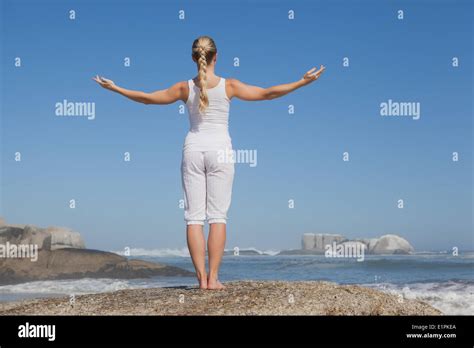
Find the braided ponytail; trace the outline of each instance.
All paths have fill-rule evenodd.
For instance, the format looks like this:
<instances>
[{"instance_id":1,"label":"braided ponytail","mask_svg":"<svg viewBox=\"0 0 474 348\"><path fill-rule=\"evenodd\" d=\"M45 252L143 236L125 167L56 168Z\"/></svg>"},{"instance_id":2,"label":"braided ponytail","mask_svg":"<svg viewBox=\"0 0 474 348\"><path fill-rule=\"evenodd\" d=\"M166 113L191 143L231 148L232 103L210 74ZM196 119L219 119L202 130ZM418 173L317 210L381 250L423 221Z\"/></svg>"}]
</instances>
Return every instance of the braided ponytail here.
<instances>
[{"instance_id":1,"label":"braided ponytail","mask_svg":"<svg viewBox=\"0 0 474 348\"><path fill-rule=\"evenodd\" d=\"M207 69L206 52L204 48L198 47L199 52L198 67L198 80L200 88L200 96L199 109L202 114L209 104L208 96L206 91L207 85Z\"/></svg>"},{"instance_id":2,"label":"braided ponytail","mask_svg":"<svg viewBox=\"0 0 474 348\"><path fill-rule=\"evenodd\" d=\"M192 51L192 55L198 66L198 78L200 93L199 111L203 113L208 106L209 102L207 91L207 67L216 54L217 50L213 39L207 36L202 36L193 41Z\"/></svg>"}]
</instances>

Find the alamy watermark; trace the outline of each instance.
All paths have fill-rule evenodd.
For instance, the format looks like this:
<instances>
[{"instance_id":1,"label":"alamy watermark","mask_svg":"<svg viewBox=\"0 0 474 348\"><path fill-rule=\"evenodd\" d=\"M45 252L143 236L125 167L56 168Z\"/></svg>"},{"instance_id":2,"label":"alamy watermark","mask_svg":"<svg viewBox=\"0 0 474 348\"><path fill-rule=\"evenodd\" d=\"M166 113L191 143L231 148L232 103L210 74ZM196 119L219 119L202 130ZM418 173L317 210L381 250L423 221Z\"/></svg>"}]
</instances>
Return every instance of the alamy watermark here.
<instances>
[{"instance_id":1,"label":"alamy watermark","mask_svg":"<svg viewBox=\"0 0 474 348\"><path fill-rule=\"evenodd\" d=\"M55 105L55 116L62 116L87 117L88 120L95 120L95 102L72 102L65 99L61 102L57 102Z\"/></svg>"},{"instance_id":2,"label":"alamy watermark","mask_svg":"<svg viewBox=\"0 0 474 348\"><path fill-rule=\"evenodd\" d=\"M55 331L56 326L53 324L43 325L31 324L27 321L25 324L18 327L18 338L45 338L49 341L55 341L55 336L56 329Z\"/></svg>"},{"instance_id":3,"label":"alamy watermark","mask_svg":"<svg viewBox=\"0 0 474 348\"><path fill-rule=\"evenodd\" d=\"M250 167L257 167L257 149L251 150L247 150L241 149L237 150L231 149L226 149L224 150L219 150L217 159L218 163L240 163L249 164Z\"/></svg>"},{"instance_id":4,"label":"alamy watermark","mask_svg":"<svg viewBox=\"0 0 474 348\"><path fill-rule=\"evenodd\" d=\"M410 117L414 120L418 120L421 116L421 106L420 102L400 102L392 101L392 99L388 99L388 101L380 103L380 115L384 117L389 116Z\"/></svg>"},{"instance_id":5,"label":"alamy watermark","mask_svg":"<svg viewBox=\"0 0 474 348\"><path fill-rule=\"evenodd\" d=\"M32 262L36 262L38 259L38 245L34 244L11 244L9 241L4 244L0 244L0 258L29 258Z\"/></svg>"},{"instance_id":6,"label":"alamy watermark","mask_svg":"<svg viewBox=\"0 0 474 348\"><path fill-rule=\"evenodd\" d=\"M325 257L332 258L356 258L358 262L364 261L365 257L365 251L366 245L362 243L358 242L345 242L339 244L335 242L331 244L325 244Z\"/></svg>"}]
</instances>

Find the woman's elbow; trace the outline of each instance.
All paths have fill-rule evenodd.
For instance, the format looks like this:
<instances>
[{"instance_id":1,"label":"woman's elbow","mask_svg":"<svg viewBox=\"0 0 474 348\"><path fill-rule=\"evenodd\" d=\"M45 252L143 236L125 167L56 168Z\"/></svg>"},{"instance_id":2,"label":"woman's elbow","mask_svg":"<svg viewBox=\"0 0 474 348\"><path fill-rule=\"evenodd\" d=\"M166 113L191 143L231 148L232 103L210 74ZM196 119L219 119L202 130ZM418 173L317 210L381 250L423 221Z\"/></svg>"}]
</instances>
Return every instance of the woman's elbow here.
<instances>
[{"instance_id":1,"label":"woman's elbow","mask_svg":"<svg viewBox=\"0 0 474 348\"><path fill-rule=\"evenodd\" d=\"M278 94L274 92L270 91L265 91L264 95L263 96L263 100L270 100L274 99L278 97Z\"/></svg>"},{"instance_id":2,"label":"woman's elbow","mask_svg":"<svg viewBox=\"0 0 474 348\"><path fill-rule=\"evenodd\" d=\"M147 105L153 104L153 101L150 95L144 94L138 99L139 102L144 104Z\"/></svg>"},{"instance_id":3,"label":"woman's elbow","mask_svg":"<svg viewBox=\"0 0 474 348\"><path fill-rule=\"evenodd\" d=\"M267 89L263 89L262 91L261 89L260 95L258 99L261 100L269 100L273 99L271 90Z\"/></svg>"}]
</instances>

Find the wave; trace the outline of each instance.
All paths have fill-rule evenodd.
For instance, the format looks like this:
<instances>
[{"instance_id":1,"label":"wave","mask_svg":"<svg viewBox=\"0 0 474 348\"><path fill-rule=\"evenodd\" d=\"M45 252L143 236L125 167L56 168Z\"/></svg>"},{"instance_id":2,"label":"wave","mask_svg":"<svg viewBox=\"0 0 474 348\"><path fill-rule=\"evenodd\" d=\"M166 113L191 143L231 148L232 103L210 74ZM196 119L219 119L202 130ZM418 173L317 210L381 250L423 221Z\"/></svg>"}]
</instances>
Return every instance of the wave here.
<instances>
[{"instance_id":1,"label":"wave","mask_svg":"<svg viewBox=\"0 0 474 348\"><path fill-rule=\"evenodd\" d=\"M187 247L184 247L180 249L165 248L163 249L155 249L133 248L129 250L129 253L127 253L123 250L119 251L110 251L119 255L132 257L137 256L160 257L190 257L189 251ZM247 248L239 248L238 251L240 255L264 255L273 256L278 254L281 250L260 250L253 247ZM234 249L225 249L225 255L233 255L236 250Z\"/></svg>"},{"instance_id":2,"label":"wave","mask_svg":"<svg viewBox=\"0 0 474 348\"><path fill-rule=\"evenodd\" d=\"M439 310L446 315L474 315L474 282L470 281L452 281L442 282L423 282L404 284L383 283L377 284L363 284L362 286L373 288L389 293L402 296L406 299L414 299L423 301L431 305Z\"/></svg>"},{"instance_id":3,"label":"wave","mask_svg":"<svg viewBox=\"0 0 474 348\"><path fill-rule=\"evenodd\" d=\"M90 294L97 293L110 292L128 289L136 289L160 287L177 286L189 285L194 283L194 279L185 279L181 277L170 277L165 280L155 278L147 279L135 279L129 280L125 279L91 278L64 280L35 281L18 284L0 286L0 303L3 297L7 301L32 297L28 295L36 295L34 297L41 297L47 295L61 295L65 296Z\"/></svg>"},{"instance_id":4,"label":"wave","mask_svg":"<svg viewBox=\"0 0 474 348\"><path fill-rule=\"evenodd\" d=\"M275 250L271 249L267 250L260 250L254 247L250 247L246 248L238 248L239 255L240 254L244 254L263 255L274 256L280 253L280 250ZM225 249L225 253L231 254L235 253L237 249Z\"/></svg>"},{"instance_id":5,"label":"wave","mask_svg":"<svg viewBox=\"0 0 474 348\"><path fill-rule=\"evenodd\" d=\"M135 248L131 248L127 254L124 250L118 251L111 251L114 253L124 256L131 256L129 257L138 256L164 257L190 257L188 248L184 247L180 249L173 249L169 248L161 249L153 249Z\"/></svg>"},{"instance_id":6,"label":"wave","mask_svg":"<svg viewBox=\"0 0 474 348\"><path fill-rule=\"evenodd\" d=\"M409 268L410 269L432 270L453 269L457 270L468 269L473 269L473 261L468 257L454 257L432 258L404 256L402 258L390 256L381 257L376 258L366 257L364 261L360 264L368 268L381 268L386 270L403 269Z\"/></svg>"},{"instance_id":7,"label":"wave","mask_svg":"<svg viewBox=\"0 0 474 348\"><path fill-rule=\"evenodd\" d=\"M60 280L38 281L28 282L19 284L0 286L0 294L17 294L19 293L26 294L86 294L121 290L130 288L131 286L130 282L126 280L112 279L101 279L83 278L85 279L69 280Z\"/></svg>"}]
</instances>

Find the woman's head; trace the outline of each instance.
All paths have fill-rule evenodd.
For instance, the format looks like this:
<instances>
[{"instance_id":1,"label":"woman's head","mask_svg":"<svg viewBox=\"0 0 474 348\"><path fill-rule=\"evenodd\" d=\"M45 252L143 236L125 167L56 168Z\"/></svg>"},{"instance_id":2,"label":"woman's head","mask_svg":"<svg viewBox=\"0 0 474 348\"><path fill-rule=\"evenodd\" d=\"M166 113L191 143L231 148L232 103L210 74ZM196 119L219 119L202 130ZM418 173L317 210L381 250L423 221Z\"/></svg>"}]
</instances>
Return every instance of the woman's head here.
<instances>
[{"instance_id":1,"label":"woman's head","mask_svg":"<svg viewBox=\"0 0 474 348\"><path fill-rule=\"evenodd\" d=\"M206 89L207 87L207 66L215 63L217 51L215 43L213 39L207 36L201 36L194 41L192 47L192 56L193 60L197 63L198 67L198 79L200 90L200 99L199 108L200 112L204 112L209 103Z\"/></svg>"}]
</instances>

